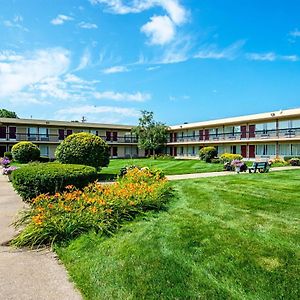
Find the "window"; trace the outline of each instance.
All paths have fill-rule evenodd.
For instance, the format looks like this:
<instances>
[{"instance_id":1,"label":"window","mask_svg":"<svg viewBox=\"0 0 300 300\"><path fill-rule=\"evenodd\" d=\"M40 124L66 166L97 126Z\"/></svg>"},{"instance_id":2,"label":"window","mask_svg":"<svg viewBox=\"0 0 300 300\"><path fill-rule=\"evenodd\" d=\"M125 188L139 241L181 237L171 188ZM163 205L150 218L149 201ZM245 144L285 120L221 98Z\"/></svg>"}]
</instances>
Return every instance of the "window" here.
<instances>
[{"instance_id":1,"label":"window","mask_svg":"<svg viewBox=\"0 0 300 300\"><path fill-rule=\"evenodd\" d=\"M90 130L90 133L95 135L98 136L98 130Z\"/></svg>"},{"instance_id":2,"label":"window","mask_svg":"<svg viewBox=\"0 0 300 300\"><path fill-rule=\"evenodd\" d=\"M49 133L48 128L39 128L39 136L41 141L48 141L49 139Z\"/></svg>"},{"instance_id":3,"label":"window","mask_svg":"<svg viewBox=\"0 0 300 300\"><path fill-rule=\"evenodd\" d=\"M36 127L31 127L27 129L28 140L33 141L31 140L35 140L37 139L37 135L38 131Z\"/></svg>"},{"instance_id":4,"label":"window","mask_svg":"<svg viewBox=\"0 0 300 300\"><path fill-rule=\"evenodd\" d=\"M291 153L292 151L291 155L300 155L300 144L292 144L291 147Z\"/></svg>"},{"instance_id":5,"label":"window","mask_svg":"<svg viewBox=\"0 0 300 300\"><path fill-rule=\"evenodd\" d=\"M182 146L181 149L180 154L183 155L184 153L184 148Z\"/></svg>"},{"instance_id":6,"label":"window","mask_svg":"<svg viewBox=\"0 0 300 300\"><path fill-rule=\"evenodd\" d=\"M272 131L275 131L276 129L276 123L274 122L270 122L272 123L266 123L256 124L256 131L259 132L259 133L264 135L265 134L269 134L271 130Z\"/></svg>"},{"instance_id":7,"label":"window","mask_svg":"<svg viewBox=\"0 0 300 300\"><path fill-rule=\"evenodd\" d=\"M0 129L0 139L6 139L6 127L5 126L1 126Z\"/></svg>"},{"instance_id":8,"label":"window","mask_svg":"<svg viewBox=\"0 0 300 300\"><path fill-rule=\"evenodd\" d=\"M40 155L43 156L49 157L49 147L44 145L40 145L39 147L40 151Z\"/></svg>"},{"instance_id":9,"label":"window","mask_svg":"<svg viewBox=\"0 0 300 300\"><path fill-rule=\"evenodd\" d=\"M256 145L256 155L263 156L275 155L276 154L275 149L276 149L275 144L269 144L265 145L263 144L261 145Z\"/></svg>"}]
</instances>

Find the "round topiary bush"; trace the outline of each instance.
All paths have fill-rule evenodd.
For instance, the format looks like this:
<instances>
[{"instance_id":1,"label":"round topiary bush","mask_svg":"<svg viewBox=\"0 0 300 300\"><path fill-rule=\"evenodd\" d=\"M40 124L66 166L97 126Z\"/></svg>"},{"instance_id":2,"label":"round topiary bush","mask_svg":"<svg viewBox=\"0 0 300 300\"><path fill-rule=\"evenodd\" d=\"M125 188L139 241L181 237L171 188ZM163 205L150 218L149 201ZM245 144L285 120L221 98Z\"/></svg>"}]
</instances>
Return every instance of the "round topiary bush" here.
<instances>
[{"instance_id":1,"label":"round topiary bush","mask_svg":"<svg viewBox=\"0 0 300 300\"><path fill-rule=\"evenodd\" d=\"M99 137L93 134L87 133L76 133L68 136L57 148L55 154L56 159L61 163L70 164L81 164L85 165L92 166L98 169L102 167L108 166L110 153L109 152L109 147L105 141Z\"/></svg>"},{"instance_id":2,"label":"round topiary bush","mask_svg":"<svg viewBox=\"0 0 300 300\"><path fill-rule=\"evenodd\" d=\"M34 144L31 142L19 142L12 147L12 155L13 159L21 163L27 163L31 161L35 161L39 159L40 155L40 151L38 147Z\"/></svg>"},{"instance_id":3,"label":"round topiary bush","mask_svg":"<svg viewBox=\"0 0 300 300\"><path fill-rule=\"evenodd\" d=\"M199 151L199 155L200 159L205 161L206 162L211 162L212 159L216 158L218 153L215 147L204 147Z\"/></svg>"}]
</instances>

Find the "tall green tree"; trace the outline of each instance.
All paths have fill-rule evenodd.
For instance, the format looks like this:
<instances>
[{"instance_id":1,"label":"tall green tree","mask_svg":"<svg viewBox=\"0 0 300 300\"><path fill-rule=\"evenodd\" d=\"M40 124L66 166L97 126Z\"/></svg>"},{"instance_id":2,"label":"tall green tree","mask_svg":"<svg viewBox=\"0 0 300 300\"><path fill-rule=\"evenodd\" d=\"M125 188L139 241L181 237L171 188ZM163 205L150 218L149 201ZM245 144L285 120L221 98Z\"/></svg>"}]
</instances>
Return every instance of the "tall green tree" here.
<instances>
[{"instance_id":1,"label":"tall green tree","mask_svg":"<svg viewBox=\"0 0 300 300\"><path fill-rule=\"evenodd\" d=\"M17 114L15 112L6 110L7 109L0 109L0 117L5 118L18 118Z\"/></svg>"},{"instance_id":2,"label":"tall green tree","mask_svg":"<svg viewBox=\"0 0 300 300\"><path fill-rule=\"evenodd\" d=\"M153 112L149 112L145 110L141 111L142 115L139 119L139 124L132 129L132 133L137 135L138 139L138 144L139 148L147 150L154 154L166 144L167 140L167 133L168 127L163 123L155 121Z\"/></svg>"}]
</instances>

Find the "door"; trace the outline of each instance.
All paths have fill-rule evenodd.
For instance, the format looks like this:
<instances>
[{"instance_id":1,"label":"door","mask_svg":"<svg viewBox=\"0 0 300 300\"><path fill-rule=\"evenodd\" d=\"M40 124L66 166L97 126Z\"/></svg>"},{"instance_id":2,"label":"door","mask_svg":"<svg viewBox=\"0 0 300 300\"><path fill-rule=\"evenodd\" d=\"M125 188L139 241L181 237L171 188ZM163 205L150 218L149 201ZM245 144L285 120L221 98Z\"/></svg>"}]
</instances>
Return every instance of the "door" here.
<instances>
[{"instance_id":1,"label":"door","mask_svg":"<svg viewBox=\"0 0 300 300\"><path fill-rule=\"evenodd\" d=\"M117 157L118 155L118 150L117 152L118 148L116 147L112 147L112 155L113 157Z\"/></svg>"},{"instance_id":2,"label":"door","mask_svg":"<svg viewBox=\"0 0 300 300\"><path fill-rule=\"evenodd\" d=\"M170 156L173 156L173 147L171 147L170 146L169 151Z\"/></svg>"},{"instance_id":3,"label":"door","mask_svg":"<svg viewBox=\"0 0 300 300\"><path fill-rule=\"evenodd\" d=\"M255 137L255 125L249 125L249 138L251 138Z\"/></svg>"},{"instance_id":4,"label":"door","mask_svg":"<svg viewBox=\"0 0 300 300\"><path fill-rule=\"evenodd\" d=\"M177 133L176 131L173 135L174 139L174 142L177 142Z\"/></svg>"},{"instance_id":5,"label":"door","mask_svg":"<svg viewBox=\"0 0 300 300\"><path fill-rule=\"evenodd\" d=\"M207 129L205 129L205 140L209 140L209 130Z\"/></svg>"},{"instance_id":6,"label":"door","mask_svg":"<svg viewBox=\"0 0 300 300\"><path fill-rule=\"evenodd\" d=\"M255 145L249 145L249 158L255 158Z\"/></svg>"},{"instance_id":7,"label":"door","mask_svg":"<svg viewBox=\"0 0 300 300\"><path fill-rule=\"evenodd\" d=\"M106 131L106 141L111 141L111 132L110 131Z\"/></svg>"},{"instance_id":8,"label":"door","mask_svg":"<svg viewBox=\"0 0 300 300\"><path fill-rule=\"evenodd\" d=\"M204 137L203 133L203 130L199 130L199 140L203 140L203 135Z\"/></svg>"},{"instance_id":9,"label":"door","mask_svg":"<svg viewBox=\"0 0 300 300\"><path fill-rule=\"evenodd\" d=\"M174 147L173 152L174 157L178 156L177 155L177 147Z\"/></svg>"},{"instance_id":10,"label":"door","mask_svg":"<svg viewBox=\"0 0 300 300\"><path fill-rule=\"evenodd\" d=\"M170 132L169 137L170 142L173 142L173 133L171 133ZM170 149L172 149L171 147ZM171 155L172 155L172 154L171 153Z\"/></svg>"},{"instance_id":11,"label":"door","mask_svg":"<svg viewBox=\"0 0 300 300\"><path fill-rule=\"evenodd\" d=\"M1 145L0 148L0 157L3 157L4 156L4 152L6 152L6 146L5 145Z\"/></svg>"},{"instance_id":12,"label":"door","mask_svg":"<svg viewBox=\"0 0 300 300\"><path fill-rule=\"evenodd\" d=\"M6 139L6 127L0 127L0 139Z\"/></svg>"},{"instance_id":13,"label":"door","mask_svg":"<svg viewBox=\"0 0 300 300\"><path fill-rule=\"evenodd\" d=\"M247 137L247 128L244 124L242 127L241 125L241 137L242 139Z\"/></svg>"},{"instance_id":14,"label":"door","mask_svg":"<svg viewBox=\"0 0 300 300\"><path fill-rule=\"evenodd\" d=\"M67 129L67 134L66 135L68 136L72 134L74 132L70 129Z\"/></svg>"},{"instance_id":15,"label":"door","mask_svg":"<svg viewBox=\"0 0 300 300\"><path fill-rule=\"evenodd\" d=\"M64 133L64 129L59 129L58 132L59 136L59 140L64 140L64 136L65 138Z\"/></svg>"},{"instance_id":16,"label":"door","mask_svg":"<svg viewBox=\"0 0 300 300\"><path fill-rule=\"evenodd\" d=\"M244 158L248 157L247 156L247 146L245 145L241 145L241 154L243 157Z\"/></svg>"},{"instance_id":17,"label":"door","mask_svg":"<svg viewBox=\"0 0 300 300\"><path fill-rule=\"evenodd\" d=\"M118 132L113 132L113 141L118 141Z\"/></svg>"}]
</instances>

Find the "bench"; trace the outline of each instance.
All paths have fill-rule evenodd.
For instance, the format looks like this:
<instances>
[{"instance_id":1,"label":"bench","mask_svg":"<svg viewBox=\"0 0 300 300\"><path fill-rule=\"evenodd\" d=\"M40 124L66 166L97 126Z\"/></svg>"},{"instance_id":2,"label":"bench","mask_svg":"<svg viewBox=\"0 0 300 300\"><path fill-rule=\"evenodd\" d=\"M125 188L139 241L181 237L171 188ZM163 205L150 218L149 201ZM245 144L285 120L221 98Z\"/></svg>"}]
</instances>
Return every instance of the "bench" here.
<instances>
[{"instance_id":1,"label":"bench","mask_svg":"<svg viewBox=\"0 0 300 300\"><path fill-rule=\"evenodd\" d=\"M248 168L250 174L253 170L253 173L256 173L256 171L259 171L259 173L265 173L269 172L270 167L269 166L268 162L254 162L252 166Z\"/></svg>"}]
</instances>

